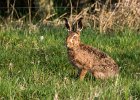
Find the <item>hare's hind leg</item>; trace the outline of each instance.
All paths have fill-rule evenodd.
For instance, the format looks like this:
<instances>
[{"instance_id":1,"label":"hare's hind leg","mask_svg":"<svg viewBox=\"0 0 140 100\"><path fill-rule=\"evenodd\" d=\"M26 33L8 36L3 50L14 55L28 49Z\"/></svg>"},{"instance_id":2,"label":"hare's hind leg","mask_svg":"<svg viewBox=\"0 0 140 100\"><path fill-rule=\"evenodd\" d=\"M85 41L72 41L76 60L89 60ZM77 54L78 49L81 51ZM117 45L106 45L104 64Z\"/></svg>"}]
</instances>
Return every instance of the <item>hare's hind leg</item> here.
<instances>
[{"instance_id":1,"label":"hare's hind leg","mask_svg":"<svg viewBox=\"0 0 140 100\"><path fill-rule=\"evenodd\" d=\"M80 80L83 80L87 72L87 70L85 69L79 69L78 72L78 74L80 78Z\"/></svg>"},{"instance_id":2,"label":"hare's hind leg","mask_svg":"<svg viewBox=\"0 0 140 100\"><path fill-rule=\"evenodd\" d=\"M105 73L97 71L93 71L92 74L95 78L102 79L108 78L107 77L105 74Z\"/></svg>"}]
</instances>

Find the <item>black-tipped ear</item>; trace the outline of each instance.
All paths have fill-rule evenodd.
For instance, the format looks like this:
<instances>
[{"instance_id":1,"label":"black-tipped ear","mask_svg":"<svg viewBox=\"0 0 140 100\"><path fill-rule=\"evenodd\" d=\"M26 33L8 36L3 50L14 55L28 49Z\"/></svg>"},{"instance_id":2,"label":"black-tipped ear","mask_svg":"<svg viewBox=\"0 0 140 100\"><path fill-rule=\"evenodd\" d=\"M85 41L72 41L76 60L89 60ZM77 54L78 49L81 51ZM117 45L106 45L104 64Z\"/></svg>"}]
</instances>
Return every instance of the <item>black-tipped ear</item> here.
<instances>
[{"instance_id":1,"label":"black-tipped ear","mask_svg":"<svg viewBox=\"0 0 140 100\"><path fill-rule=\"evenodd\" d=\"M68 18L63 18L65 22L65 25L69 32L70 30L71 32L71 27L67 19Z\"/></svg>"},{"instance_id":2,"label":"black-tipped ear","mask_svg":"<svg viewBox=\"0 0 140 100\"><path fill-rule=\"evenodd\" d=\"M76 31L76 25L74 21L72 24L72 31Z\"/></svg>"},{"instance_id":3,"label":"black-tipped ear","mask_svg":"<svg viewBox=\"0 0 140 100\"><path fill-rule=\"evenodd\" d=\"M77 31L81 31L83 28L82 19L84 18L80 18L77 23Z\"/></svg>"}]
</instances>

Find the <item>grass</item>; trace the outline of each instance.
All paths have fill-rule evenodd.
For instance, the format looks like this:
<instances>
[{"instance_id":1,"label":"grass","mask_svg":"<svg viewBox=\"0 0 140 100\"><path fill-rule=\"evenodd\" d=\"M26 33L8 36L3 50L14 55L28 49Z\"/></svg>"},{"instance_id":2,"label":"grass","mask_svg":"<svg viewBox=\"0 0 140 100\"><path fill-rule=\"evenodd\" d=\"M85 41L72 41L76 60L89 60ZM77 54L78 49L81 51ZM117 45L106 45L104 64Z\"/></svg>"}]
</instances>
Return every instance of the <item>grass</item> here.
<instances>
[{"instance_id":1,"label":"grass","mask_svg":"<svg viewBox=\"0 0 140 100\"><path fill-rule=\"evenodd\" d=\"M14 100L20 100L24 99L26 100L30 99L53 100L95 100L136 100L140 99L140 49L139 51L140 45L140 35L132 31L126 29L123 33L115 33L110 35L100 34L98 32L91 29L85 29L81 34L81 41L86 44L94 46L104 51L110 55L118 64L120 68L120 75L118 79L110 80L96 80L89 74L86 76L84 81L79 81L76 77L77 71L68 61L67 56L67 52L65 46L65 38L67 34L66 30L63 28L53 28L48 27L44 28L43 27L38 31L28 33L28 29L13 29L11 28L0 31L0 100L8 100L6 99Z\"/></svg>"}]
</instances>

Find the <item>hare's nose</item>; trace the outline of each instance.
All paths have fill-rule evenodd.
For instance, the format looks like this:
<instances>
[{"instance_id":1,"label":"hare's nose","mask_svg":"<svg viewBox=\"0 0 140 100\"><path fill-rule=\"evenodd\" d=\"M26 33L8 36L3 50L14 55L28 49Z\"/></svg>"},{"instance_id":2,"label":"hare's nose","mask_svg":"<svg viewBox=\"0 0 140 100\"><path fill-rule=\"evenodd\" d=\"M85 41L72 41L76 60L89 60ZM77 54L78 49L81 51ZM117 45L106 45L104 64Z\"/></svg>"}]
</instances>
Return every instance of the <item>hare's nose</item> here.
<instances>
[{"instance_id":1,"label":"hare's nose","mask_svg":"<svg viewBox=\"0 0 140 100\"><path fill-rule=\"evenodd\" d=\"M67 47L70 47L70 44L68 42Z\"/></svg>"}]
</instances>

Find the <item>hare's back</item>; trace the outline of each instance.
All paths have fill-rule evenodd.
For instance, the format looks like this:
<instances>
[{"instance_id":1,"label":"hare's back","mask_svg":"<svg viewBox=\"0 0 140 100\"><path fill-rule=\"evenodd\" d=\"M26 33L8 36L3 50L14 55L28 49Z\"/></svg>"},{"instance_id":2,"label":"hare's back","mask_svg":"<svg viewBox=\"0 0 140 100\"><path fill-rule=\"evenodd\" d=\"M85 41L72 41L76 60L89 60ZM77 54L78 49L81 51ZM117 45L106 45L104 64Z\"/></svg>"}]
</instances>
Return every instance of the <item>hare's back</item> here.
<instances>
[{"instance_id":1,"label":"hare's back","mask_svg":"<svg viewBox=\"0 0 140 100\"><path fill-rule=\"evenodd\" d=\"M92 56L94 58L98 59L107 58L108 56L108 55L101 51L97 49L90 46L89 46L82 44L80 46L81 51L86 52L86 54Z\"/></svg>"},{"instance_id":2,"label":"hare's back","mask_svg":"<svg viewBox=\"0 0 140 100\"><path fill-rule=\"evenodd\" d=\"M88 59L89 58L92 63L92 66L99 66L101 67L97 69L101 69L104 70L102 69L107 70L117 70L118 68L118 66L114 60L108 55L102 51L99 50L95 48L93 48L89 46L83 45L81 43L81 51L83 51L84 52L85 50L85 57L82 58L86 59L87 58Z\"/></svg>"}]
</instances>

